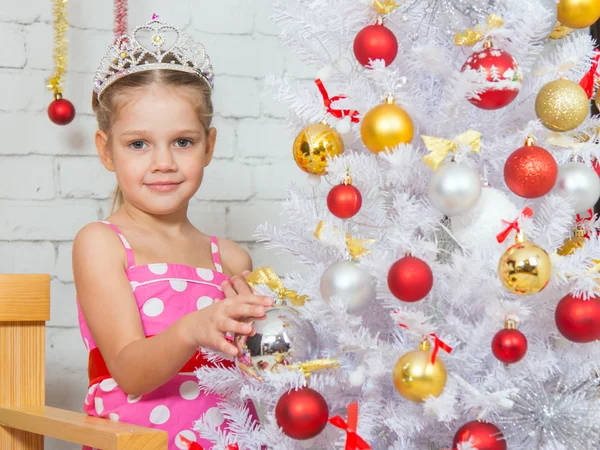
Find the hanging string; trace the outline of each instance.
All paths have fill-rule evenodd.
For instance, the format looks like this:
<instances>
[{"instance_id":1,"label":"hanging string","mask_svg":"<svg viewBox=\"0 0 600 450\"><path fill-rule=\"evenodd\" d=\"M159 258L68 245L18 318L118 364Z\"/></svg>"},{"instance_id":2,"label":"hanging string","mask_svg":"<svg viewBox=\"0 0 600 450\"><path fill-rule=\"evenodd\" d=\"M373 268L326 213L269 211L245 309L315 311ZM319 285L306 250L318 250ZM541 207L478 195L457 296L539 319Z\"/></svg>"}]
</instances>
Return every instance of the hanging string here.
<instances>
[{"instance_id":1,"label":"hanging string","mask_svg":"<svg viewBox=\"0 0 600 450\"><path fill-rule=\"evenodd\" d=\"M62 95L63 78L66 72L68 59L67 54L68 50L67 31L68 33L67 10L67 0L53 0L53 17L54 41L53 56L54 68L53 73L49 81L47 86L49 90L53 91L55 98L60 98Z\"/></svg>"},{"instance_id":2,"label":"hanging string","mask_svg":"<svg viewBox=\"0 0 600 450\"><path fill-rule=\"evenodd\" d=\"M127 33L128 25L128 7L127 0L115 0L114 11L114 33L115 41L120 37Z\"/></svg>"}]
</instances>

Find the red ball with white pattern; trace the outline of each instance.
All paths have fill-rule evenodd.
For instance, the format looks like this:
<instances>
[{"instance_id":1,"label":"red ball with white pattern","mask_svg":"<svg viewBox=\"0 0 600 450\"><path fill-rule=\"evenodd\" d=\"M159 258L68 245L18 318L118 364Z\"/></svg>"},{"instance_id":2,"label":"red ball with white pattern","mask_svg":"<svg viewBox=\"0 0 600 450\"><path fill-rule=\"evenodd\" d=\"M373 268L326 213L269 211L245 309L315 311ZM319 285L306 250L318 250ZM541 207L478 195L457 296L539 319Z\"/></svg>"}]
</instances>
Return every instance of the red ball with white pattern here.
<instances>
[{"instance_id":1,"label":"red ball with white pattern","mask_svg":"<svg viewBox=\"0 0 600 450\"><path fill-rule=\"evenodd\" d=\"M522 76L520 68L514 58L507 52L492 46L487 40L483 49L472 54L466 61L461 70L463 72L470 71L477 72L485 77L481 86L477 81L474 87L478 90L483 88L482 92L477 93L474 97L468 98L469 102L482 109L489 110L494 110L499 109L508 105L517 97L522 85Z\"/></svg>"},{"instance_id":2,"label":"red ball with white pattern","mask_svg":"<svg viewBox=\"0 0 600 450\"><path fill-rule=\"evenodd\" d=\"M478 450L507 450L507 443L501 430L493 424L485 422L473 421L465 424L455 433L452 449L457 450L459 444L464 444L463 448L474 448Z\"/></svg>"}]
</instances>

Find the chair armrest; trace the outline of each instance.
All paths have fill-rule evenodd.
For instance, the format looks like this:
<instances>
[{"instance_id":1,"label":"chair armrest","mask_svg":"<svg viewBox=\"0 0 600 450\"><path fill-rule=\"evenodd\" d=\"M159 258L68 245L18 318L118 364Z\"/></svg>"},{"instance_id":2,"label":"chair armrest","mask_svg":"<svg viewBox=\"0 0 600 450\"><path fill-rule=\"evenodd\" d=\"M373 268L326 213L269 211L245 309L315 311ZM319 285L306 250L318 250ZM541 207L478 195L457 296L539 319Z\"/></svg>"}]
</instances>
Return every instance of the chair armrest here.
<instances>
[{"instance_id":1,"label":"chair armrest","mask_svg":"<svg viewBox=\"0 0 600 450\"><path fill-rule=\"evenodd\" d=\"M106 419L89 416L85 414L44 406L46 407L22 407L0 408L0 426L12 428L50 437L69 442L85 445L104 450L167 450L167 432L116 422Z\"/></svg>"}]
</instances>

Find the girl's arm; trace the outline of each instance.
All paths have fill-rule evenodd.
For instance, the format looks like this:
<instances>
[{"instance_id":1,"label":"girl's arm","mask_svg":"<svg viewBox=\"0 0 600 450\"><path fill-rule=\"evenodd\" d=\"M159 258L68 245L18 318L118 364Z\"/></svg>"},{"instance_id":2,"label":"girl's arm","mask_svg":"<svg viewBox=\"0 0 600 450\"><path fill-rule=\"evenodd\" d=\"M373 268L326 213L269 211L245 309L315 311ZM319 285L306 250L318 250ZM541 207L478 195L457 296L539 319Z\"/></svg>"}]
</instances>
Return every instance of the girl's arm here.
<instances>
[{"instance_id":1,"label":"girl's arm","mask_svg":"<svg viewBox=\"0 0 600 450\"><path fill-rule=\"evenodd\" d=\"M204 309L190 313L159 334L150 338L145 337L136 302L125 272L125 255L118 238L108 227L97 223L92 223L83 228L76 237L73 244L73 272L79 302L87 324L112 376L120 387L128 394L141 395L148 393L159 387L173 377L195 352L199 346L211 347L232 355L237 355L237 348L225 340L224 332L247 334L253 330L251 325L240 321L242 317L262 317L273 300L263 296L246 295L216 303Z\"/></svg>"}]
</instances>

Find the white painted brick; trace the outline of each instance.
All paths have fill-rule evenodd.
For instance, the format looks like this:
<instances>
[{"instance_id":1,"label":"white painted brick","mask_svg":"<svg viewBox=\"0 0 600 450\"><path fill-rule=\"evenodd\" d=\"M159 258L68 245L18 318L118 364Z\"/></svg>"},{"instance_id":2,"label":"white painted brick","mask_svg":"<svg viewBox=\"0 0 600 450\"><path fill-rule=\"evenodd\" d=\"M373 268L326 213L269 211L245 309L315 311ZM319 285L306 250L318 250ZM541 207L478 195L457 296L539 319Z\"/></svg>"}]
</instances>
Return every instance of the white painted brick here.
<instances>
[{"instance_id":1,"label":"white painted brick","mask_svg":"<svg viewBox=\"0 0 600 450\"><path fill-rule=\"evenodd\" d=\"M51 272L55 264L55 252L54 245L49 242L33 242L14 241L10 242L0 242L0 273L19 273L23 274L30 273L42 273L47 274Z\"/></svg>"},{"instance_id":2,"label":"white painted brick","mask_svg":"<svg viewBox=\"0 0 600 450\"><path fill-rule=\"evenodd\" d=\"M313 80L316 78L318 69L303 62L298 59L295 55L290 52L286 52L284 56L285 64L285 72L292 77L300 79L308 79Z\"/></svg>"},{"instance_id":3,"label":"white painted brick","mask_svg":"<svg viewBox=\"0 0 600 450\"><path fill-rule=\"evenodd\" d=\"M238 126L238 155L245 157L263 157L286 158L292 157L292 144L294 138L286 128L286 124L282 121L273 119L242 119Z\"/></svg>"},{"instance_id":4,"label":"white painted brick","mask_svg":"<svg viewBox=\"0 0 600 450\"><path fill-rule=\"evenodd\" d=\"M8 23L0 27L0 40L3 50L0 65L5 68L20 68L24 67L26 61L25 38L22 25Z\"/></svg>"},{"instance_id":5,"label":"white painted brick","mask_svg":"<svg viewBox=\"0 0 600 450\"><path fill-rule=\"evenodd\" d=\"M73 282L72 259L72 242L66 242L64 243L59 243L57 246L58 251L57 252L56 260L54 264L53 275L63 282Z\"/></svg>"},{"instance_id":6,"label":"white painted brick","mask_svg":"<svg viewBox=\"0 0 600 450\"><path fill-rule=\"evenodd\" d=\"M305 184L307 179L308 174L302 171L296 164L290 152L288 160L271 164L261 164L253 167L254 190L257 199L281 200L285 199L286 191L290 183Z\"/></svg>"},{"instance_id":7,"label":"white painted brick","mask_svg":"<svg viewBox=\"0 0 600 450\"><path fill-rule=\"evenodd\" d=\"M273 12L273 0L255 0L255 31L262 34L275 36L279 35L280 31L278 26L276 26L270 18Z\"/></svg>"},{"instance_id":8,"label":"white painted brick","mask_svg":"<svg viewBox=\"0 0 600 450\"><path fill-rule=\"evenodd\" d=\"M63 282L55 278L51 282L51 290L50 294L51 302L51 316L47 326L54 327L74 327L78 326L78 319L76 301L76 292L74 282Z\"/></svg>"},{"instance_id":9,"label":"white painted brick","mask_svg":"<svg viewBox=\"0 0 600 450\"><path fill-rule=\"evenodd\" d=\"M41 2L38 0L19 0L18 4L10 1L4 1L0 2L0 22L7 22L30 23L39 18L41 9L46 9L49 11L51 8L51 2Z\"/></svg>"},{"instance_id":10,"label":"white painted brick","mask_svg":"<svg viewBox=\"0 0 600 450\"><path fill-rule=\"evenodd\" d=\"M215 82L215 89L213 98L215 110L215 114L225 117L258 117L260 104L259 87L259 81L254 79L248 78L224 76L219 76Z\"/></svg>"},{"instance_id":11,"label":"white painted brick","mask_svg":"<svg viewBox=\"0 0 600 450\"><path fill-rule=\"evenodd\" d=\"M69 1L68 13L69 25L79 28L90 28L112 32L114 23L113 12L114 9L112 4L110 5L105 2L89 2Z\"/></svg>"},{"instance_id":12,"label":"white painted brick","mask_svg":"<svg viewBox=\"0 0 600 450\"><path fill-rule=\"evenodd\" d=\"M258 225L267 222L276 225L283 223L283 217L281 217L281 208L276 202L268 201L254 201L242 204L233 204L229 206L228 219L228 236L235 241L250 242L255 242L254 236Z\"/></svg>"},{"instance_id":13,"label":"white painted brick","mask_svg":"<svg viewBox=\"0 0 600 450\"><path fill-rule=\"evenodd\" d=\"M0 112L12 112L24 110L30 110L41 109L43 104L48 104L52 99L46 87L49 74L39 71L31 71L12 69L0 69L0 85L3 93L12 93L8 95L3 95L0 104Z\"/></svg>"},{"instance_id":14,"label":"white painted brick","mask_svg":"<svg viewBox=\"0 0 600 450\"><path fill-rule=\"evenodd\" d=\"M80 229L86 224L92 221L98 220L97 215L98 208L96 204L90 201L73 201L33 202L0 200L0 209L3 213L0 217L0 240L61 240L65 241L72 240Z\"/></svg>"},{"instance_id":15,"label":"white painted brick","mask_svg":"<svg viewBox=\"0 0 600 450\"><path fill-rule=\"evenodd\" d=\"M226 229L226 207L223 203L205 202L200 202L194 199L189 203L188 216L192 224L204 233L221 237L225 237Z\"/></svg>"},{"instance_id":16,"label":"white painted brick","mask_svg":"<svg viewBox=\"0 0 600 450\"><path fill-rule=\"evenodd\" d=\"M191 22L193 29L197 31L221 34L250 34L253 28L254 2L246 0L229 0L216 4L212 0L197 2L197 6L191 9Z\"/></svg>"},{"instance_id":17,"label":"white painted brick","mask_svg":"<svg viewBox=\"0 0 600 450\"><path fill-rule=\"evenodd\" d=\"M233 158L237 144L237 120L216 116L213 121L213 125L217 130L217 138L214 156L215 159L220 159Z\"/></svg>"},{"instance_id":18,"label":"white painted brick","mask_svg":"<svg viewBox=\"0 0 600 450\"><path fill-rule=\"evenodd\" d=\"M104 168L101 163L99 157L65 157L57 159L60 184L60 195L65 198L85 198L104 199L111 198L116 182L115 174Z\"/></svg>"},{"instance_id":19,"label":"white painted brick","mask_svg":"<svg viewBox=\"0 0 600 450\"><path fill-rule=\"evenodd\" d=\"M261 107L261 111L262 115L275 118L284 119L288 117L288 107L283 103L274 99L273 93L266 91L264 88L261 93L261 97L260 101Z\"/></svg>"},{"instance_id":20,"label":"white painted brick","mask_svg":"<svg viewBox=\"0 0 600 450\"><path fill-rule=\"evenodd\" d=\"M210 0L194 0L190 2L179 0L170 3L163 0L129 0L129 26L130 32L136 26L141 25L149 21L154 13L158 15L161 20L173 25L183 30L188 28L191 21L192 9L204 9L216 7L216 4Z\"/></svg>"},{"instance_id":21,"label":"white painted brick","mask_svg":"<svg viewBox=\"0 0 600 450\"><path fill-rule=\"evenodd\" d=\"M21 156L7 157L0 157L0 197L7 199L30 199L41 200L53 198L55 193L54 184L54 172L52 158L43 156L32 156L25 157Z\"/></svg>"},{"instance_id":22,"label":"white painted brick","mask_svg":"<svg viewBox=\"0 0 600 450\"><path fill-rule=\"evenodd\" d=\"M267 249L264 244L256 243L249 243L242 246L251 254L254 268L268 266L272 268L277 274L281 276L292 271L302 272L307 270L306 266L302 265L294 256L277 249Z\"/></svg>"},{"instance_id":23,"label":"white painted brick","mask_svg":"<svg viewBox=\"0 0 600 450\"><path fill-rule=\"evenodd\" d=\"M199 200L211 201L218 200L246 200L251 197L252 193L251 178L251 170L240 162L225 160L215 160L205 169L203 183L195 197Z\"/></svg>"}]
</instances>

